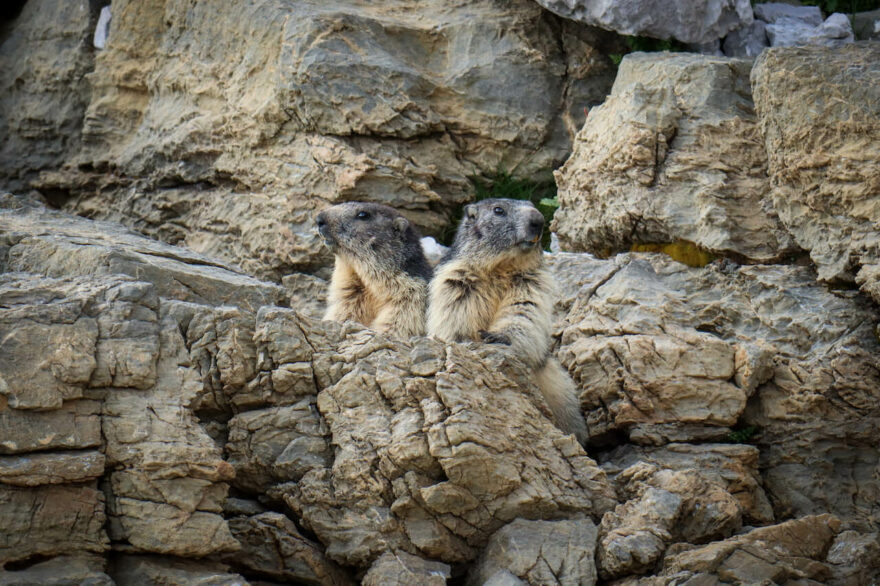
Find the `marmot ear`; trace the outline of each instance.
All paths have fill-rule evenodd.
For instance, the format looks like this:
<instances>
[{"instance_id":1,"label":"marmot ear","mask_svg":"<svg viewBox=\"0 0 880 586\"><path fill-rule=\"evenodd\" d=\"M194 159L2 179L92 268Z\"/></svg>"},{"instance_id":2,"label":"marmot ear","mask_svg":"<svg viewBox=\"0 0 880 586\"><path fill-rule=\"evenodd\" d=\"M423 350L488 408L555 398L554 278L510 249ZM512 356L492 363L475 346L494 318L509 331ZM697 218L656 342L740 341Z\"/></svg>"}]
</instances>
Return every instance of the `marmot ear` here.
<instances>
[{"instance_id":1,"label":"marmot ear","mask_svg":"<svg viewBox=\"0 0 880 586\"><path fill-rule=\"evenodd\" d=\"M471 204L465 206L464 211L464 216L467 218L472 219L476 218L477 214L476 206Z\"/></svg>"},{"instance_id":2,"label":"marmot ear","mask_svg":"<svg viewBox=\"0 0 880 586\"><path fill-rule=\"evenodd\" d=\"M393 221L393 225L396 230L401 233L405 231L409 225L409 221L403 217L396 217Z\"/></svg>"}]
</instances>

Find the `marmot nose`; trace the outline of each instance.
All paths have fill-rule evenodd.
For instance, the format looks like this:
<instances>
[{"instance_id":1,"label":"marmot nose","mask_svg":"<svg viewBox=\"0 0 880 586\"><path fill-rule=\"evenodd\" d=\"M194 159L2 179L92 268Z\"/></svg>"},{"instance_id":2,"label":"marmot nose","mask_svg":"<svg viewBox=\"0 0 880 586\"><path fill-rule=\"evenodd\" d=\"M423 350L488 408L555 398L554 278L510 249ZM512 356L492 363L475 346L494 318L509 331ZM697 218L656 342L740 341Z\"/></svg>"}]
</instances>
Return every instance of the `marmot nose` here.
<instances>
[{"instance_id":1,"label":"marmot nose","mask_svg":"<svg viewBox=\"0 0 880 586\"><path fill-rule=\"evenodd\" d=\"M532 235L539 235L542 233L544 225L544 218L540 215L530 217L528 225L529 233Z\"/></svg>"},{"instance_id":2,"label":"marmot nose","mask_svg":"<svg viewBox=\"0 0 880 586\"><path fill-rule=\"evenodd\" d=\"M326 218L325 214L322 212L316 216L316 223L319 228L325 227L326 223Z\"/></svg>"}]
</instances>

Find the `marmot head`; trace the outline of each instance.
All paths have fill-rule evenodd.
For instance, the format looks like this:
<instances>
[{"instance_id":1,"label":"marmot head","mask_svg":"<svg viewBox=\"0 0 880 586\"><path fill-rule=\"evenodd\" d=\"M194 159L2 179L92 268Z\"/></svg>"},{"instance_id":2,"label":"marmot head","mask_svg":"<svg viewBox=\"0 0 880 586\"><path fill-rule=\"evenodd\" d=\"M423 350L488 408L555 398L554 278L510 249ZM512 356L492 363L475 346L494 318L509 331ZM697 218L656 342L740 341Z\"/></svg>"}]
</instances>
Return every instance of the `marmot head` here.
<instances>
[{"instance_id":1,"label":"marmot head","mask_svg":"<svg viewBox=\"0 0 880 586\"><path fill-rule=\"evenodd\" d=\"M541 240L544 224L544 217L530 201L506 199L487 199L466 206L454 241L452 255L474 257L487 262L491 259L504 260L522 260L541 256Z\"/></svg>"},{"instance_id":2,"label":"marmot head","mask_svg":"<svg viewBox=\"0 0 880 586\"><path fill-rule=\"evenodd\" d=\"M394 209L384 205L364 202L347 202L326 208L315 217L318 230L325 242L335 254L364 265L373 270L402 271L411 275L429 279L432 271L424 255L419 234L409 221Z\"/></svg>"}]
</instances>

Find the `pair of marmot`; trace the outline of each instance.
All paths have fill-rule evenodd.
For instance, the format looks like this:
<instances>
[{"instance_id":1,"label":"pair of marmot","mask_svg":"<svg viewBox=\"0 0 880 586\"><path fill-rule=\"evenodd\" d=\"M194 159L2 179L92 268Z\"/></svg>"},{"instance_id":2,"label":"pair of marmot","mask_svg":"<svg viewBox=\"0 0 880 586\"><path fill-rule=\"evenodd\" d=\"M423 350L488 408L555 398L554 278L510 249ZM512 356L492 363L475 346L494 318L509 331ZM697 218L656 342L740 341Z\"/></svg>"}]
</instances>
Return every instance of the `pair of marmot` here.
<instances>
[{"instance_id":1,"label":"pair of marmot","mask_svg":"<svg viewBox=\"0 0 880 586\"><path fill-rule=\"evenodd\" d=\"M466 206L452 246L433 274L421 247L419 235L409 221L390 207L373 203L349 202L330 207L316 216L319 231L336 255L325 320L355 320L378 331L407 336L428 334L445 341L478 341L508 345L535 373L536 381L559 427L584 442L588 436L572 380L551 354L552 277L543 265L543 253L540 244L545 218L528 200L488 199Z\"/></svg>"}]
</instances>

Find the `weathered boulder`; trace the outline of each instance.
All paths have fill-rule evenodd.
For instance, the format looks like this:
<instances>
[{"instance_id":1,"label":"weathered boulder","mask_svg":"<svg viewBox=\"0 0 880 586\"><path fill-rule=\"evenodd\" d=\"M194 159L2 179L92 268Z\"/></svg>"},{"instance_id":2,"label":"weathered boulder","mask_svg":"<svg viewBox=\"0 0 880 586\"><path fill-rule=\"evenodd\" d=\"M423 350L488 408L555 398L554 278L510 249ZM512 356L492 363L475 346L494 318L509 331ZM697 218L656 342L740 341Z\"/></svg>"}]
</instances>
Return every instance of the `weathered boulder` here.
<instances>
[{"instance_id":1,"label":"weathered boulder","mask_svg":"<svg viewBox=\"0 0 880 586\"><path fill-rule=\"evenodd\" d=\"M774 24L783 19L797 20L811 26L818 26L823 22L822 9L818 6L807 6L778 2L768 2L766 3L757 3L753 8L755 18L769 24Z\"/></svg>"},{"instance_id":2,"label":"weathered boulder","mask_svg":"<svg viewBox=\"0 0 880 586\"><path fill-rule=\"evenodd\" d=\"M145 584L160 584L164 586L248 586L248 582L240 575L228 572L227 567L217 563L188 560L178 560L153 556L129 555L122 555L114 558L109 572L117 586L137 586Z\"/></svg>"},{"instance_id":3,"label":"weathered boulder","mask_svg":"<svg viewBox=\"0 0 880 586\"><path fill-rule=\"evenodd\" d=\"M829 512L860 524L875 524L874 505L880 498L876 474L880 376L876 360L880 346L873 330L878 320L877 308L857 291L831 291L816 282L816 274L806 266L735 266L730 263L714 263L703 269L689 269L664 257L628 255L615 261L621 266L595 290L585 287L557 331L561 338L559 357L579 386L593 444L619 442L622 436L645 446L680 441L702 441L724 438L733 424L755 427L765 488L777 514L785 516Z\"/></svg>"},{"instance_id":4,"label":"weathered boulder","mask_svg":"<svg viewBox=\"0 0 880 586\"><path fill-rule=\"evenodd\" d=\"M565 585L572 584L591 586L597 581L596 565L594 559L597 534L596 526L588 519L553 521L529 521L518 519L500 529L492 536L483 552L468 576L468 584L478 585L489 584L508 584L515 578L530 584Z\"/></svg>"},{"instance_id":5,"label":"weathered boulder","mask_svg":"<svg viewBox=\"0 0 880 586\"><path fill-rule=\"evenodd\" d=\"M90 40L98 14L89 0L32 0L25 3L14 24L0 34L0 153L0 176L6 189L23 189L41 170L57 168L79 150L83 116L89 101L89 86L85 76L95 66Z\"/></svg>"},{"instance_id":6,"label":"weathered boulder","mask_svg":"<svg viewBox=\"0 0 880 586\"><path fill-rule=\"evenodd\" d=\"M867 584L880 578L880 536L877 532L862 534L852 530L844 531L837 535L828 552L826 560L833 574L833 578L836 583L849 584Z\"/></svg>"},{"instance_id":7,"label":"weathered boulder","mask_svg":"<svg viewBox=\"0 0 880 586\"><path fill-rule=\"evenodd\" d=\"M427 233L439 234L474 189L468 177L510 169L527 176L556 167L568 154L573 133L582 125L585 108L602 102L614 78L614 64L596 47L613 36L577 23L561 21L530 0L439 3L429 0L387 3L291 1L240 4L214 1L191 4L181 0L114 0L109 36L89 75L90 100L83 116L83 100L54 110L77 110L70 116L78 148L67 149L42 165L47 171L30 184L83 216L119 221L145 234L238 264L248 273L277 280L293 270L310 270L329 263L310 222L315 209L341 201L361 198L397 206ZM23 63L31 51L26 38L8 50L9 60ZM50 118L47 133L67 137ZM39 24L51 32L57 30L45 16ZM17 153L10 149L9 163L18 170Z\"/></svg>"},{"instance_id":8,"label":"weathered boulder","mask_svg":"<svg viewBox=\"0 0 880 586\"><path fill-rule=\"evenodd\" d=\"M604 254L628 250L636 243L670 243L685 240L711 252L763 262L778 260L798 249L776 216L771 203L766 157L749 90L750 61L689 54L633 54L625 56L611 94L603 105L593 109L576 139L572 156L556 174L560 206L553 223L563 249Z\"/></svg>"},{"instance_id":9,"label":"weathered boulder","mask_svg":"<svg viewBox=\"0 0 880 586\"><path fill-rule=\"evenodd\" d=\"M622 34L651 37L663 39L674 38L686 43L705 43L722 38L729 32L752 21L753 15L750 3L744 0L714 0L707 2L677 2L673 4L651 3L638 0L536 0L543 6L561 16Z\"/></svg>"},{"instance_id":10,"label":"weathered boulder","mask_svg":"<svg viewBox=\"0 0 880 586\"><path fill-rule=\"evenodd\" d=\"M851 22L845 14L835 12L824 21L815 26L796 18L779 18L772 24L767 25L766 30L769 43L773 47L784 47L800 45L816 45L834 48L839 48L854 41L854 34Z\"/></svg>"},{"instance_id":11,"label":"weathered boulder","mask_svg":"<svg viewBox=\"0 0 880 586\"><path fill-rule=\"evenodd\" d=\"M756 63L752 75L756 109L768 158L773 205L782 221L801 247L808 250L822 280L856 282L880 302L880 232L876 229L880 218L880 121L880 45L866 41L835 50L815 47L784 48L765 52Z\"/></svg>"},{"instance_id":12,"label":"weathered boulder","mask_svg":"<svg viewBox=\"0 0 880 586\"><path fill-rule=\"evenodd\" d=\"M363 586L404 586L408 585L431 586L445 586L447 580L450 576L450 567L443 563L425 560L402 551L384 553L370 568L361 582Z\"/></svg>"},{"instance_id":13,"label":"weathered boulder","mask_svg":"<svg viewBox=\"0 0 880 586\"><path fill-rule=\"evenodd\" d=\"M296 377L319 388L316 406L329 431L325 441L334 447L332 461L320 453L320 427L298 424L313 418L306 404L266 409L260 416L268 425L245 425L247 413L232 420L229 450L234 462L257 466L242 472L240 488L253 490L274 483L267 494L284 502L326 546L329 558L351 565L365 566L387 550L401 550L453 564L472 559L494 531L515 518L546 519L599 515L614 505L615 497L602 472L571 436L564 435L545 418L546 409L524 367L508 353L484 346L444 345L427 339L393 340L354 326L314 322L289 310L267 308L259 313L256 333L265 381L283 373L290 385ZM248 445L257 457L246 456ZM284 409L297 415L281 416Z\"/></svg>"}]
</instances>

